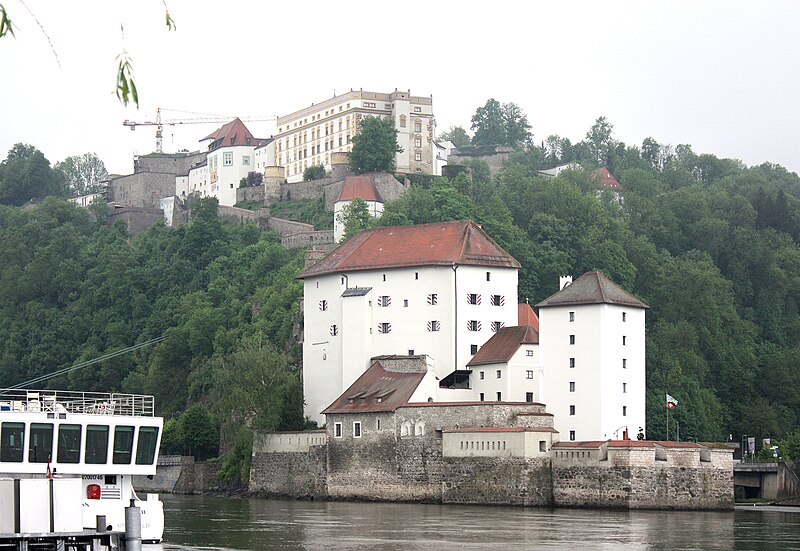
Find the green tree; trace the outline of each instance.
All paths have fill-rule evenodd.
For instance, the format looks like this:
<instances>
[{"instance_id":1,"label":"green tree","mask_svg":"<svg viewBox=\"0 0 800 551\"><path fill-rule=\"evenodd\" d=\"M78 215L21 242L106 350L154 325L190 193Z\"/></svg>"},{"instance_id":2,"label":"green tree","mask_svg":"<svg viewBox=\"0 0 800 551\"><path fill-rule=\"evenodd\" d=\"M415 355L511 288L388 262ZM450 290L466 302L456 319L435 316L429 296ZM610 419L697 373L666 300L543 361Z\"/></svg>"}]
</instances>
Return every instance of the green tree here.
<instances>
[{"instance_id":1,"label":"green tree","mask_svg":"<svg viewBox=\"0 0 800 551\"><path fill-rule=\"evenodd\" d=\"M369 212L369 208L367 203L363 198L357 197L345 205L337 216L337 221L344 226L342 241L345 241L357 233L361 231L375 226L376 220Z\"/></svg>"},{"instance_id":2,"label":"green tree","mask_svg":"<svg viewBox=\"0 0 800 551\"><path fill-rule=\"evenodd\" d=\"M395 154L402 151L397 142L397 131L392 120L378 117L366 117L359 122L359 131L353 139L353 146L349 156L351 168L358 174L370 172L392 172L395 168Z\"/></svg>"},{"instance_id":3,"label":"green tree","mask_svg":"<svg viewBox=\"0 0 800 551\"><path fill-rule=\"evenodd\" d=\"M606 159L614 144L612 139L613 127L604 116L600 116L586 134L586 141L593 160L596 164L601 165L605 163Z\"/></svg>"},{"instance_id":4,"label":"green tree","mask_svg":"<svg viewBox=\"0 0 800 551\"><path fill-rule=\"evenodd\" d=\"M500 104L496 99L490 98L485 105L477 109L471 120L471 128L474 132L472 143L476 145L506 145L517 147L528 144L532 137L527 117L517 105L513 103Z\"/></svg>"},{"instance_id":5,"label":"green tree","mask_svg":"<svg viewBox=\"0 0 800 551\"><path fill-rule=\"evenodd\" d=\"M180 417L180 440L186 452L200 461L216 456L219 442L219 433L214 419L203 404L196 403L189 407Z\"/></svg>"},{"instance_id":6,"label":"green tree","mask_svg":"<svg viewBox=\"0 0 800 551\"><path fill-rule=\"evenodd\" d=\"M441 133L438 137L439 141L451 141L457 148L471 145L471 139L464 128L460 126L452 126L446 131Z\"/></svg>"},{"instance_id":7,"label":"green tree","mask_svg":"<svg viewBox=\"0 0 800 551\"><path fill-rule=\"evenodd\" d=\"M321 165L311 165L306 168L303 173L303 179L306 181L321 179L326 176L326 172L324 166L320 164Z\"/></svg>"},{"instance_id":8,"label":"green tree","mask_svg":"<svg viewBox=\"0 0 800 551\"><path fill-rule=\"evenodd\" d=\"M63 196L63 182L59 174L51 169L50 164L41 151L31 145L17 143L9 151L6 159L0 163L0 204L19 206L31 200L38 201L49 195Z\"/></svg>"},{"instance_id":9,"label":"green tree","mask_svg":"<svg viewBox=\"0 0 800 551\"><path fill-rule=\"evenodd\" d=\"M69 157L55 165L54 170L61 173L66 184L68 193L73 196L80 196L99 192L104 189L104 182L108 175L103 161L94 153L85 153L82 155Z\"/></svg>"}]
</instances>

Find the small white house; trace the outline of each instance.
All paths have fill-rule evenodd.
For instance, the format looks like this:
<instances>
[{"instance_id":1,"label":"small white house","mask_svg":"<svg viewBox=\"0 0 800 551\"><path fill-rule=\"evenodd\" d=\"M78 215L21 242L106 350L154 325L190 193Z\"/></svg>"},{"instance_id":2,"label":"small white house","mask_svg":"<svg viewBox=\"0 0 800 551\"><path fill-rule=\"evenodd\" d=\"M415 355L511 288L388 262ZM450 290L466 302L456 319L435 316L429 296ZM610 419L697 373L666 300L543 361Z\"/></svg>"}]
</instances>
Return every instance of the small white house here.
<instances>
[{"instance_id":1,"label":"small white house","mask_svg":"<svg viewBox=\"0 0 800 551\"><path fill-rule=\"evenodd\" d=\"M342 210L356 198L361 198L367 203L367 207L370 215L375 218L379 218L384 210L384 202L374 183L372 175L363 175L361 176L347 176L337 197L334 204L334 242L340 242L345 231L344 222L341 218Z\"/></svg>"}]
</instances>

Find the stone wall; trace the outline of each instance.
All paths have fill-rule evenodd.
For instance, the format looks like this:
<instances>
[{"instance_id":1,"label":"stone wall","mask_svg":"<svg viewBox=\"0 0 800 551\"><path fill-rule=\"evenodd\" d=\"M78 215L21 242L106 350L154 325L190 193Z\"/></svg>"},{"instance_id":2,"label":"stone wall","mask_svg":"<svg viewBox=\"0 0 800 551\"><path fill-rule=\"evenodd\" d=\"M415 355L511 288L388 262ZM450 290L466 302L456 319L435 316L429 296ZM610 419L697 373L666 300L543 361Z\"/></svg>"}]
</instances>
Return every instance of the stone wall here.
<instances>
[{"instance_id":1,"label":"stone wall","mask_svg":"<svg viewBox=\"0 0 800 551\"><path fill-rule=\"evenodd\" d=\"M122 221L125 225L129 236L134 237L145 231L153 225L164 221L164 213L162 209L156 209L136 207L117 207L110 204L108 214L107 225L111 226L118 221Z\"/></svg>"},{"instance_id":2,"label":"stone wall","mask_svg":"<svg viewBox=\"0 0 800 551\"><path fill-rule=\"evenodd\" d=\"M318 247L322 245L332 245L334 242L334 230L316 230L314 231L304 231L283 236L281 240L281 244L284 248L289 249L308 247Z\"/></svg>"},{"instance_id":3,"label":"stone wall","mask_svg":"<svg viewBox=\"0 0 800 551\"><path fill-rule=\"evenodd\" d=\"M326 445L321 445L311 446L307 452L254 452L252 458L249 485L249 491L259 495L267 496L290 497L298 499L322 499L328 496L327 485Z\"/></svg>"},{"instance_id":4,"label":"stone wall","mask_svg":"<svg viewBox=\"0 0 800 551\"><path fill-rule=\"evenodd\" d=\"M448 158L448 165L463 165L465 161L483 161L488 165L490 173L493 176L499 172L514 152L513 148L506 146L489 146L477 147L469 146L453 150Z\"/></svg>"},{"instance_id":5,"label":"stone wall","mask_svg":"<svg viewBox=\"0 0 800 551\"><path fill-rule=\"evenodd\" d=\"M227 221L238 224L244 224L246 220L257 224L260 218L256 211L253 211L225 205L218 205L218 218Z\"/></svg>"},{"instance_id":6,"label":"stone wall","mask_svg":"<svg viewBox=\"0 0 800 551\"><path fill-rule=\"evenodd\" d=\"M313 225L304 223L270 216L265 221L265 226L270 230L285 236L301 232L309 232L314 231Z\"/></svg>"},{"instance_id":7,"label":"stone wall","mask_svg":"<svg viewBox=\"0 0 800 551\"><path fill-rule=\"evenodd\" d=\"M291 183L284 182L280 187L280 201L303 199L315 199L322 196L324 187L332 183L334 179L327 177L317 180L303 181Z\"/></svg>"},{"instance_id":8,"label":"stone wall","mask_svg":"<svg viewBox=\"0 0 800 551\"><path fill-rule=\"evenodd\" d=\"M239 188L236 189L236 203L238 204L247 201L259 201L263 203L265 198L265 189L263 185L262 186Z\"/></svg>"},{"instance_id":9,"label":"stone wall","mask_svg":"<svg viewBox=\"0 0 800 551\"><path fill-rule=\"evenodd\" d=\"M441 502L447 503L540 506L550 506L553 502L553 494L550 458L471 458L467 461L463 458L445 458L446 480L443 484Z\"/></svg>"},{"instance_id":10,"label":"stone wall","mask_svg":"<svg viewBox=\"0 0 800 551\"><path fill-rule=\"evenodd\" d=\"M148 172L171 173L173 176L178 175L187 174L191 167L198 163L205 161L207 156L207 152L196 152L192 153L160 154L156 153L137 156L134 160L134 173Z\"/></svg>"},{"instance_id":11,"label":"stone wall","mask_svg":"<svg viewBox=\"0 0 800 551\"><path fill-rule=\"evenodd\" d=\"M128 206L148 208L159 208L162 198L174 196L176 188L175 175L170 173L148 172L142 172L118 177L108 180L108 200L113 203Z\"/></svg>"}]
</instances>

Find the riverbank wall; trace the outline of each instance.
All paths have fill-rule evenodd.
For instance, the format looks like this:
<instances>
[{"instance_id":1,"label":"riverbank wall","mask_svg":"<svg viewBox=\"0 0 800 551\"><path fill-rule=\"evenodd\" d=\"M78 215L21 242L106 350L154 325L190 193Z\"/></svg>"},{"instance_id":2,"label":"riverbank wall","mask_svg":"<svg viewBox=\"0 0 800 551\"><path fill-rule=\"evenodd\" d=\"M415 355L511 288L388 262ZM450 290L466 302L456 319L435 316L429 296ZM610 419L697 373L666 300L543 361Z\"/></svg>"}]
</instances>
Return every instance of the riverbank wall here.
<instances>
[{"instance_id":1,"label":"riverbank wall","mask_svg":"<svg viewBox=\"0 0 800 551\"><path fill-rule=\"evenodd\" d=\"M732 449L711 444L639 441L571 442L548 444L543 452L538 444L544 442L541 429L526 427L507 427L502 430L474 429L432 433L418 437L402 437L402 429L380 442L373 441L357 447L349 446L339 438L318 430L311 436L304 433L271 433L259 436L254 445L249 489L253 494L303 499L320 499L406 502L640 509L728 510L734 506ZM298 446L312 437L316 443ZM525 448L527 439L534 445ZM328 442L319 441L324 434Z\"/></svg>"}]
</instances>

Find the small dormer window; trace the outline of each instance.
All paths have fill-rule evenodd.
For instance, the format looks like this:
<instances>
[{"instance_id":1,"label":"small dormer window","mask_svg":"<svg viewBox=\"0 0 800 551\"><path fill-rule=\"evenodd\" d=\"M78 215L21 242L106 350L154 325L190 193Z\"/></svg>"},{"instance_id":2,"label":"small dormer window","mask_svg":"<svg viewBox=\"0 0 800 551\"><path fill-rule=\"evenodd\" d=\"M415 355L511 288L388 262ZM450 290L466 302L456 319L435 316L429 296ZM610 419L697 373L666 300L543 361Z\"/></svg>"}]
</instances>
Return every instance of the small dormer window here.
<instances>
[{"instance_id":1,"label":"small dormer window","mask_svg":"<svg viewBox=\"0 0 800 551\"><path fill-rule=\"evenodd\" d=\"M230 138L230 145L235 145L235 138Z\"/></svg>"}]
</instances>

